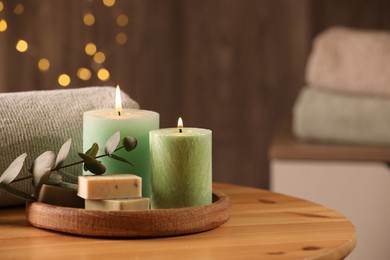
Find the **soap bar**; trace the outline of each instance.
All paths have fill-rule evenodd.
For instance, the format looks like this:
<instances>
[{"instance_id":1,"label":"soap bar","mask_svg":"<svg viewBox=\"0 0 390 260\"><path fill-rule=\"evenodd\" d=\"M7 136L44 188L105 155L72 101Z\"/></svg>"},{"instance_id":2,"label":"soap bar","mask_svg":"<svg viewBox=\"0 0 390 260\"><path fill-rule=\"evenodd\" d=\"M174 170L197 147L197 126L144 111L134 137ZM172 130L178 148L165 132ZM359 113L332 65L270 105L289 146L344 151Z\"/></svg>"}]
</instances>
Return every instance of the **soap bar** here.
<instances>
[{"instance_id":1,"label":"soap bar","mask_svg":"<svg viewBox=\"0 0 390 260\"><path fill-rule=\"evenodd\" d=\"M79 196L85 199L111 199L136 198L142 196L142 179L138 176L131 174L117 174L113 175L93 176L78 176L78 196Z\"/></svg>"},{"instance_id":2,"label":"soap bar","mask_svg":"<svg viewBox=\"0 0 390 260\"><path fill-rule=\"evenodd\" d=\"M149 208L149 198L134 198L132 199L123 199L109 200L111 199L105 200L85 200L85 209L90 210L148 210Z\"/></svg>"},{"instance_id":3,"label":"soap bar","mask_svg":"<svg viewBox=\"0 0 390 260\"><path fill-rule=\"evenodd\" d=\"M70 189L62 187L44 184L41 189L40 193L39 194L38 201L44 203L54 205L67 207L84 208L84 200L81 198L77 196L77 191L75 190Z\"/></svg>"}]
</instances>

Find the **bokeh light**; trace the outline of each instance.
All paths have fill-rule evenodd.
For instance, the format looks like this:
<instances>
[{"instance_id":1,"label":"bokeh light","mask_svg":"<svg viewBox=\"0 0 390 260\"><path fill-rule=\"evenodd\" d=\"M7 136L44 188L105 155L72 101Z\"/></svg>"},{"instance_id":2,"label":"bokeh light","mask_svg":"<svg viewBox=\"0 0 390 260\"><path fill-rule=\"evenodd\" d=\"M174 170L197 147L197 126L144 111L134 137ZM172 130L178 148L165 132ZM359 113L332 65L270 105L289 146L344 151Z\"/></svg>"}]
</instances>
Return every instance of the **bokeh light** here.
<instances>
[{"instance_id":1,"label":"bokeh light","mask_svg":"<svg viewBox=\"0 0 390 260\"><path fill-rule=\"evenodd\" d=\"M103 4L106 6L110 7L114 5L115 4L115 0L103 0Z\"/></svg>"},{"instance_id":2,"label":"bokeh light","mask_svg":"<svg viewBox=\"0 0 390 260\"><path fill-rule=\"evenodd\" d=\"M2 1L0 1L0 12L4 9L4 5Z\"/></svg>"},{"instance_id":3,"label":"bokeh light","mask_svg":"<svg viewBox=\"0 0 390 260\"><path fill-rule=\"evenodd\" d=\"M116 37L116 42L120 45L122 45L126 43L127 41L127 35L125 33L121 32L117 34Z\"/></svg>"},{"instance_id":4,"label":"bokeh light","mask_svg":"<svg viewBox=\"0 0 390 260\"><path fill-rule=\"evenodd\" d=\"M96 63L101 64L105 61L106 58L104 53L102 52L95 52L97 53L93 56L95 57L93 58Z\"/></svg>"},{"instance_id":5,"label":"bokeh light","mask_svg":"<svg viewBox=\"0 0 390 260\"><path fill-rule=\"evenodd\" d=\"M64 87L68 86L69 85L71 81L70 77L66 74L62 74L58 77L58 81L59 85L63 86Z\"/></svg>"},{"instance_id":6,"label":"bokeh light","mask_svg":"<svg viewBox=\"0 0 390 260\"><path fill-rule=\"evenodd\" d=\"M96 65L98 64L102 64L106 62L106 54L98 49L95 42L88 42L85 46L85 53L93 58L95 64L91 63L91 68L81 67L77 70L77 76L80 80L87 81L96 76L101 81L107 81L111 78L110 71L106 68L102 68L102 66L106 67L106 65ZM23 39L19 39L16 44L16 50L23 53L29 51L29 54L33 55L36 65L40 72L45 72L55 69L48 59L42 57L39 53L39 49L36 49L35 46L29 46L29 43ZM67 74L63 73L64 74L59 73L57 80L59 85L63 87L69 86L76 75ZM96 18L92 12L88 8L82 17L85 26L93 26L96 22ZM17 15L20 15L26 12L26 5L20 3L15 4L11 6L9 11ZM126 27L129 23L129 17L124 14L116 14L116 24L120 27ZM128 36L125 32L117 32L115 39L116 43L123 46L128 40ZM7 20L0 18L0 33L9 30ZM0 0L0 12L8 11L8 1L4 5L4 0ZM116 0L102 0L103 4L108 7L112 7L116 4ZM73 79L70 79L72 75ZM126 29L122 28L123 31Z\"/></svg>"},{"instance_id":7,"label":"bokeh light","mask_svg":"<svg viewBox=\"0 0 390 260\"><path fill-rule=\"evenodd\" d=\"M126 15L122 14L117 17L117 22L118 26L124 27L125 26L128 24L128 17Z\"/></svg>"},{"instance_id":8,"label":"bokeh light","mask_svg":"<svg viewBox=\"0 0 390 260\"><path fill-rule=\"evenodd\" d=\"M94 15L90 13L86 13L83 18L83 21L86 26L91 26L95 23L95 19Z\"/></svg>"},{"instance_id":9,"label":"bokeh light","mask_svg":"<svg viewBox=\"0 0 390 260\"><path fill-rule=\"evenodd\" d=\"M97 73L97 77L102 81L106 81L110 78L110 74L108 70L103 68L99 69Z\"/></svg>"},{"instance_id":10,"label":"bokeh light","mask_svg":"<svg viewBox=\"0 0 390 260\"><path fill-rule=\"evenodd\" d=\"M88 55L92 56L96 53L97 49L96 45L93 43L87 43L85 47L85 53Z\"/></svg>"},{"instance_id":11,"label":"bokeh light","mask_svg":"<svg viewBox=\"0 0 390 260\"><path fill-rule=\"evenodd\" d=\"M28 43L24 40L19 40L16 45L16 49L20 52L26 52L28 49Z\"/></svg>"},{"instance_id":12,"label":"bokeh light","mask_svg":"<svg viewBox=\"0 0 390 260\"><path fill-rule=\"evenodd\" d=\"M23 5L19 3L19 4L16 5L14 9L14 13L19 15L23 13L24 11L24 7Z\"/></svg>"},{"instance_id":13,"label":"bokeh light","mask_svg":"<svg viewBox=\"0 0 390 260\"><path fill-rule=\"evenodd\" d=\"M47 71L50 67L50 63L48 59L44 58L41 58L38 62L38 66L39 70L43 71Z\"/></svg>"},{"instance_id":14,"label":"bokeh light","mask_svg":"<svg viewBox=\"0 0 390 260\"><path fill-rule=\"evenodd\" d=\"M0 32L3 32L7 30L7 25L8 27L6 20L2 19L0 21Z\"/></svg>"},{"instance_id":15,"label":"bokeh light","mask_svg":"<svg viewBox=\"0 0 390 260\"><path fill-rule=\"evenodd\" d=\"M91 77L91 71L89 69L81 67L82 68L79 68L77 72L77 76L82 80L86 81L90 79Z\"/></svg>"}]
</instances>

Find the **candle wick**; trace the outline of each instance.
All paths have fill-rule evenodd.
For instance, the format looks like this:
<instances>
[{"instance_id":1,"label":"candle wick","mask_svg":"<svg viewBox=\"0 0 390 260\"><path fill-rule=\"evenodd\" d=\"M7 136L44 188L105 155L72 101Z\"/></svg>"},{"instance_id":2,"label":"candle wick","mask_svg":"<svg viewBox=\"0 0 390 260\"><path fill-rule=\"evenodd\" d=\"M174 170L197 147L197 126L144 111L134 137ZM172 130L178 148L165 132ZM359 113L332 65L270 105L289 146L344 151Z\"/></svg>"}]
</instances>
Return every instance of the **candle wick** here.
<instances>
[{"instance_id":1,"label":"candle wick","mask_svg":"<svg viewBox=\"0 0 390 260\"><path fill-rule=\"evenodd\" d=\"M119 111L118 110L118 115L121 116L121 112Z\"/></svg>"},{"instance_id":2,"label":"candle wick","mask_svg":"<svg viewBox=\"0 0 390 260\"><path fill-rule=\"evenodd\" d=\"M182 129L180 127L179 129L179 133L182 133Z\"/></svg>"}]
</instances>

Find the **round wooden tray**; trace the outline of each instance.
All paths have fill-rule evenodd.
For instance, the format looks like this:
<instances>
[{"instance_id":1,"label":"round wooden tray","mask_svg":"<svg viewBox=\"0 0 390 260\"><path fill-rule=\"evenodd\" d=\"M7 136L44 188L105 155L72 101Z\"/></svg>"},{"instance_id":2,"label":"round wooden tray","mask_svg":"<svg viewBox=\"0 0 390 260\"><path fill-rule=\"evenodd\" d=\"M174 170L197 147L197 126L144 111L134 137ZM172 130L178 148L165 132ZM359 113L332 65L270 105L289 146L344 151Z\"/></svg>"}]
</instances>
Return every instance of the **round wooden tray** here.
<instances>
[{"instance_id":1,"label":"round wooden tray","mask_svg":"<svg viewBox=\"0 0 390 260\"><path fill-rule=\"evenodd\" d=\"M220 192L213 192L213 203L209 205L197 207L172 209L164 209L133 211L110 211L88 210L77 208L62 207L36 202L27 202L26 207L27 220L32 225L36 227L73 234L91 236L114 237L150 237L180 235L193 233L210 230L218 227L227 221L230 216L230 202L229 197Z\"/></svg>"}]
</instances>

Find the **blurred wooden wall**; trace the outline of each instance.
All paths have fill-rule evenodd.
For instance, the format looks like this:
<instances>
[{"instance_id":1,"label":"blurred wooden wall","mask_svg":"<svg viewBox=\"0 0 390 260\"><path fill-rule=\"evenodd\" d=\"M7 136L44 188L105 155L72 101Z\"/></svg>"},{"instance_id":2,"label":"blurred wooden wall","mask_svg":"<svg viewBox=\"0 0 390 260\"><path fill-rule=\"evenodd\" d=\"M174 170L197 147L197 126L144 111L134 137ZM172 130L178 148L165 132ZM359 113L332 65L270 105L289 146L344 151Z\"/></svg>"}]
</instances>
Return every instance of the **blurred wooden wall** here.
<instances>
[{"instance_id":1,"label":"blurred wooden wall","mask_svg":"<svg viewBox=\"0 0 390 260\"><path fill-rule=\"evenodd\" d=\"M268 168L267 151L275 124L281 118L289 115L296 95L303 84L304 69L313 36L330 25L345 25L357 27L390 29L389 1L383 0L318 0L314 1L266 0L165 0L153 1L117 0L113 7L105 7L101 1L57 0L3 0L4 8L0 13L0 19L7 19L8 29L0 34L0 91L5 92L28 90L61 88L56 81L60 73L70 74L72 81L69 88L97 85L119 85L146 109L158 111L161 115L161 127L175 126L178 116L183 116L185 125L213 129L213 180L262 187L268 186ZM95 68L104 67L110 71L112 77L106 82L99 81L94 74L88 82L77 79L76 72L79 67ZM91 58L84 53L85 43L94 41L98 48L107 54L107 59L101 66L91 62ZM28 53L15 52L15 42L21 38L25 39L31 44ZM47 57L51 63L50 71L43 73L38 70L36 64L40 57ZM97 20L90 28L83 25L82 19L84 12L92 12ZM129 24L123 28L116 25L116 16L122 13L129 17ZM115 44L115 34L124 31L129 38L124 45ZM13 10L18 3L24 4L24 12L18 16Z\"/></svg>"}]
</instances>

